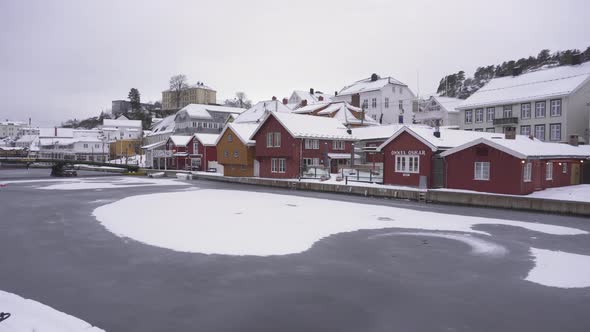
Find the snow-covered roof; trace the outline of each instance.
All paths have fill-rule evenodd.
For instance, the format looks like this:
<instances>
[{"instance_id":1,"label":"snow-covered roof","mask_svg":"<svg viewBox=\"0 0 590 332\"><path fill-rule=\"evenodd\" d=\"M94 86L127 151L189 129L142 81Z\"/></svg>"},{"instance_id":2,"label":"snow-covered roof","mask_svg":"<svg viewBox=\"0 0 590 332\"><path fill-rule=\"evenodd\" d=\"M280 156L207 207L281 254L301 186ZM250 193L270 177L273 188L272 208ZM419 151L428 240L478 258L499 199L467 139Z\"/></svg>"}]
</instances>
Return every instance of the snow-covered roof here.
<instances>
[{"instance_id":1,"label":"snow-covered roof","mask_svg":"<svg viewBox=\"0 0 590 332\"><path fill-rule=\"evenodd\" d=\"M382 89L385 86L389 84L394 84L403 86L407 85L391 77L383 77L385 78L380 78L375 81L373 81L369 78L357 81L351 85L344 87L337 95L349 95L364 92L374 91Z\"/></svg>"},{"instance_id":2,"label":"snow-covered roof","mask_svg":"<svg viewBox=\"0 0 590 332\"><path fill-rule=\"evenodd\" d=\"M189 143L193 136L187 136L175 135L171 135L169 138L175 146L187 146L188 142Z\"/></svg>"},{"instance_id":3,"label":"snow-covered roof","mask_svg":"<svg viewBox=\"0 0 590 332\"><path fill-rule=\"evenodd\" d=\"M567 144L543 142L536 139L531 139L526 136L517 135L517 139L494 138L482 137L441 153L441 156L447 156L476 145L480 144L484 144L492 147L521 159L532 158L581 158L585 159L590 157L590 152L585 149Z\"/></svg>"},{"instance_id":4,"label":"snow-covered roof","mask_svg":"<svg viewBox=\"0 0 590 332\"><path fill-rule=\"evenodd\" d=\"M59 138L40 138L39 143L40 146L48 146L59 145L64 146L71 145L79 141L77 140L79 139L69 138L61 138L57 137Z\"/></svg>"},{"instance_id":5,"label":"snow-covered roof","mask_svg":"<svg viewBox=\"0 0 590 332\"><path fill-rule=\"evenodd\" d=\"M131 127L141 129L142 127L142 122L139 120L135 120L121 119L121 116L120 118L115 120L111 119L103 119L103 126L106 127Z\"/></svg>"},{"instance_id":6,"label":"snow-covered roof","mask_svg":"<svg viewBox=\"0 0 590 332\"><path fill-rule=\"evenodd\" d=\"M464 102L464 100L457 98L438 96L432 96L431 98L437 101L440 106L444 108L447 112L458 112L457 107Z\"/></svg>"},{"instance_id":7,"label":"snow-covered roof","mask_svg":"<svg viewBox=\"0 0 590 332\"><path fill-rule=\"evenodd\" d=\"M350 140L356 140L356 137L348 133L346 128L339 120L334 118L296 114L276 113L269 113L264 122L272 115L294 138L314 138L327 139ZM249 137L253 137L257 130Z\"/></svg>"},{"instance_id":8,"label":"snow-covered roof","mask_svg":"<svg viewBox=\"0 0 590 332\"><path fill-rule=\"evenodd\" d=\"M234 123L253 122L257 122L261 120L265 115L266 111L284 113L290 113L291 109L278 100L268 100L259 102L241 114L235 119Z\"/></svg>"},{"instance_id":9,"label":"snow-covered roof","mask_svg":"<svg viewBox=\"0 0 590 332\"><path fill-rule=\"evenodd\" d=\"M219 134L199 133L195 133L194 135L195 137L202 145L207 146L215 146L218 138L220 136Z\"/></svg>"},{"instance_id":10,"label":"snow-covered roof","mask_svg":"<svg viewBox=\"0 0 590 332\"><path fill-rule=\"evenodd\" d=\"M246 109L232 107L212 105L200 104L189 104L178 111L177 115L182 112L186 112L191 118L206 119L212 119L210 112L220 112L234 114L239 114L243 113Z\"/></svg>"},{"instance_id":11,"label":"snow-covered roof","mask_svg":"<svg viewBox=\"0 0 590 332\"><path fill-rule=\"evenodd\" d=\"M241 142L247 145L252 145L256 143L251 138L256 129L259 127L260 123L248 122L243 123L228 123L220 134L215 144L218 144L220 139L224 134L226 130L230 129L233 133L237 135Z\"/></svg>"},{"instance_id":12,"label":"snow-covered roof","mask_svg":"<svg viewBox=\"0 0 590 332\"><path fill-rule=\"evenodd\" d=\"M313 94L309 91L299 90L294 90L292 94L290 100L293 96L293 95L297 96L299 100L307 100L308 104L319 102L321 102L319 97L322 97L323 101L329 101L334 97L331 95L327 94L316 91L315 90Z\"/></svg>"},{"instance_id":13,"label":"snow-covered roof","mask_svg":"<svg viewBox=\"0 0 590 332\"><path fill-rule=\"evenodd\" d=\"M373 126L367 127L353 128L352 131L354 135L359 140L384 140L389 138L395 133L401 129L405 125L401 124L390 124L388 125Z\"/></svg>"},{"instance_id":14,"label":"snow-covered roof","mask_svg":"<svg viewBox=\"0 0 590 332\"><path fill-rule=\"evenodd\" d=\"M504 104L530 101L536 99L545 99L569 95L590 80L590 61L579 65L573 65L561 66L533 71L516 76L509 76L493 79L487 84L473 94L460 105L458 109L464 109L476 107L481 107L489 105Z\"/></svg>"},{"instance_id":15,"label":"snow-covered roof","mask_svg":"<svg viewBox=\"0 0 590 332\"><path fill-rule=\"evenodd\" d=\"M174 131L176 125L174 120L176 115L171 115L166 117L157 123L152 127L152 131L153 132L146 136L154 136L159 134L170 133Z\"/></svg>"},{"instance_id":16,"label":"snow-covered roof","mask_svg":"<svg viewBox=\"0 0 590 332\"><path fill-rule=\"evenodd\" d=\"M17 121L11 121L7 120L5 121L0 121L0 125L8 125L19 126L23 126L27 124L25 122Z\"/></svg>"},{"instance_id":17,"label":"snow-covered roof","mask_svg":"<svg viewBox=\"0 0 590 332\"><path fill-rule=\"evenodd\" d=\"M37 139L38 137L38 135L23 135L15 142L20 143L29 143Z\"/></svg>"},{"instance_id":18,"label":"snow-covered roof","mask_svg":"<svg viewBox=\"0 0 590 332\"><path fill-rule=\"evenodd\" d=\"M353 111L360 117L362 117L361 109L353 106L344 101L339 103L335 103L324 110L319 111L317 115L329 115L334 118L338 120L345 125L354 125L373 126L380 125L377 121L365 115L363 120L356 117ZM338 107L332 110L332 106Z\"/></svg>"},{"instance_id":19,"label":"snow-covered roof","mask_svg":"<svg viewBox=\"0 0 590 332\"><path fill-rule=\"evenodd\" d=\"M217 91L213 89L213 88L201 82L198 83L193 85L189 85L187 89L201 89L215 91ZM165 90L165 92L170 92L174 90L167 89L169 90Z\"/></svg>"},{"instance_id":20,"label":"snow-covered roof","mask_svg":"<svg viewBox=\"0 0 590 332\"><path fill-rule=\"evenodd\" d=\"M504 140L504 134L474 131L470 131L447 129L439 129L440 137L434 136L435 129L431 127L407 126L403 126L386 141L380 145L378 149L380 150L401 134L406 132L430 147L432 151L443 150L447 150L473 141L482 138ZM519 141L531 140L528 136L520 135L516 135L515 141Z\"/></svg>"},{"instance_id":21,"label":"snow-covered roof","mask_svg":"<svg viewBox=\"0 0 590 332\"><path fill-rule=\"evenodd\" d=\"M166 144L166 141L162 141L158 142L147 145L140 147L143 149L150 150L155 148L160 147Z\"/></svg>"},{"instance_id":22,"label":"snow-covered roof","mask_svg":"<svg viewBox=\"0 0 590 332\"><path fill-rule=\"evenodd\" d=\"M329 105L331 103L328 101L322 101L324 102L319 102L311 104L298 108L297 109L292 111L292 113L299 114L307 114L312 113Z\"/></svg>"},{"instance_id":23,"label":"snow-covered roof","mask_svg":"<svg viewBox=\"0 0 590 332\"><path fill-rule=\"evenodd\" d=\"M74 135L74 129L70 128L60 128L62 127L57 128L51 127L52 128L39 128L39 136L42 137L73 137ZM57 136L56 134L56 130L57 129Z\"/></svg>"}]
</instances>

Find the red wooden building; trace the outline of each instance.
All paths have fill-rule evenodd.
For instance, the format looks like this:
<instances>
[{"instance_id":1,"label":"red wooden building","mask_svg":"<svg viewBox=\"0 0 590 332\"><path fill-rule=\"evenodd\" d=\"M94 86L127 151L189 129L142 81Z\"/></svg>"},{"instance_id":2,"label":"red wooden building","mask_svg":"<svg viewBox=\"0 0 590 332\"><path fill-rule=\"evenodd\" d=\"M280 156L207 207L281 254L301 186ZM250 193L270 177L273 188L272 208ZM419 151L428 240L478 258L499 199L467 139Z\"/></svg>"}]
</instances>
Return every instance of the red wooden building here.
<instances>
[{"instance_id":1,"label":"red wooden building","mask_svg":"<svg viewBox=\"0 0 590 332\"><path fill-rule=\"evenodd\" d=\"M350 164L352 144L356 139L348 129L342 125L338 119L305 115L278 113L272 112L267 115L250 138L256 141L256 158L259 163L260 171L260 177L273 178L299 178L307 168L315 166L326 169L333 173L338 172L339 168Z\"/></svg>"},{"instance_id":2,"label":"red wooden building","mask_svg":"<svg viewBox=\"0 0 590 332\"><path fill-rule=\"evenodd\" d=\"M581 166L588 157L587 152L580 148L565 144L555 143L545 143L532 138L516 139L495 139L481 138L441 153L445 160L446 188L462 189L505 194L524 195L548 188L580 184L581 178Z\"/></svg>"},{"instance_id":3,"label":"red wooden building","mask_svg":"<svg viewBox=\"0 0 590 332\"><path fill-rule=\"evenodd\" d=\"M166 149L171 157L167 159L167 169L187 170L198 171L205 171L211 161L216 161L217 156L215 143L219 134L207 134L199 133L191 136L182 136L174 135L169 137L166 143Z\"/></svg>"}]
</instances>

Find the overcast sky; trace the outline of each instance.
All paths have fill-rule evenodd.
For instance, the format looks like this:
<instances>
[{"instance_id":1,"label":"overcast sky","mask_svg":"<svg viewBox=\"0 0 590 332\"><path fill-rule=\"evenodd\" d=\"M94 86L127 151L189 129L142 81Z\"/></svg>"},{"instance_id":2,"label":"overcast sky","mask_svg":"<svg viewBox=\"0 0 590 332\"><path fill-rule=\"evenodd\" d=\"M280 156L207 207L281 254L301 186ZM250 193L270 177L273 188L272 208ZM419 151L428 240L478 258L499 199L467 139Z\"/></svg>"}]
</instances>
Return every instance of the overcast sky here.
<instances>
[{"instance_id":1,"label":"overcast sky","mask_svg":"<svg viewBox=\"0 0 590 332\"><path fill-rule=\"evenodd\" d=\"M112 100L126 99L130 87L138 88L144 102L160 100L162 90L167 88L170 75L185 73L191 82L203 81L217 90L219 100L231 97L237 91L244 91L253 101L288 96L292 90L307 90L311 87L329 94L374 72L384 76L391 76L409 85L415 93L433 93L443 75L463 69L470 75L478 65L486 65L536 54L544 47L553 50L590 47L590 5L587 0L557 1L530 0L458 1L317 0L279 1L158 1L0 0L0 119L25 120L31 117L34 125L53 125L69 118L85 118L109 109Z\"/></svg>"}]
</instances>

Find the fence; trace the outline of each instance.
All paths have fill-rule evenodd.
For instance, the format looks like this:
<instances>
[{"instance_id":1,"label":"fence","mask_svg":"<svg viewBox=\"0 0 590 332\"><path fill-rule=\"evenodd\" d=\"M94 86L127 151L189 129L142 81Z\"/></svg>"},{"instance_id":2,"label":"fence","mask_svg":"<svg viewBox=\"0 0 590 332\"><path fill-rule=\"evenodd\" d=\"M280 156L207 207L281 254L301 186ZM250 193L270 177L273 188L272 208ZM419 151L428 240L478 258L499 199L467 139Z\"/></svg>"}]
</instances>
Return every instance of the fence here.
<instances>
[{"instance_id":1,"label":"fence","mask_svg":"<svg viewBox=\"0 0 590 332\"><path fill-rule=\"evenodd\" d=\"M372 183L376 183L383 184L383 173L379 170L374 170L361 168L351 169L342 168L340 171L342 177L346 180L346 185L348 181L355 182Z\"/></svg>"},{"instance_id":2,"label":"fence","mask_svg":"<svg viewBox=\"0 0 590 332\"><path fill-rule=\"evenodd\" d=\"M329 169L322 166L304 166L301 173L301 179L316 179L329 178L330 174Z\"/></svg>"}]
</instances>

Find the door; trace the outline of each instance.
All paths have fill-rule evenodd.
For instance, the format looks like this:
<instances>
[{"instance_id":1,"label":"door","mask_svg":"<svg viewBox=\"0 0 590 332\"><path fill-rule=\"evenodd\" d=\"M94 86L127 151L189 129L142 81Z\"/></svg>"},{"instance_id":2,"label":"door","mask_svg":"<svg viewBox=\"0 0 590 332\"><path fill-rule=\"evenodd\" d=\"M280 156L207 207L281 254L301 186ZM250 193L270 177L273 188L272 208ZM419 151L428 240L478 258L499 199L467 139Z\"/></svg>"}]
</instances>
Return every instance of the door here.
<instances>
[{"instance_id":1,"label":"door","mask_svg":"<svg viewBox=\"0 0 590 332\"><path fill-rule=\"evenodd\" d=\"M433 188L442 188L444 185L444 167L443 160L440 156L436 155L437 156L433 156L432 185Z\"/></svg>"},{"instance_id":2,"label":"door","mask_svg":"<svg viewBox=\"0 0 590 332\"><path fill-rule=\"evenodd\" d=\"M580 164L572 164L571 173L571 179L570 183L573 185L581 184L580 183Z\"/></svg>"},{"instance_id":3,"label":"door","mask_svg":"<svg viewBox=\"0 0 590 332\"><path fill-rule=\"evenodd\" d=\"M258 160L254 160L253 169L253 173L254 177L259 177L260 168L260 164Z\"/></svg>"}]
</instances>

